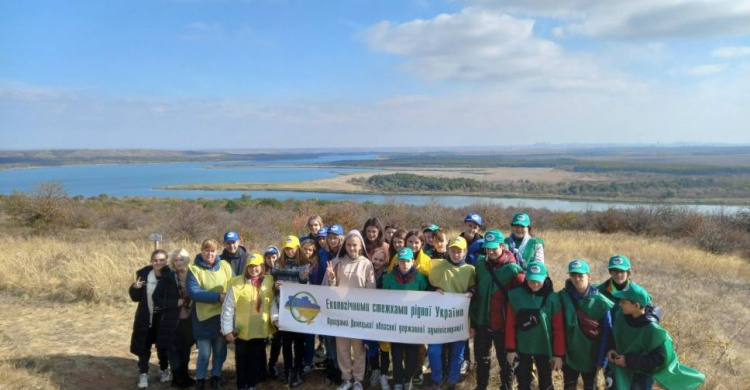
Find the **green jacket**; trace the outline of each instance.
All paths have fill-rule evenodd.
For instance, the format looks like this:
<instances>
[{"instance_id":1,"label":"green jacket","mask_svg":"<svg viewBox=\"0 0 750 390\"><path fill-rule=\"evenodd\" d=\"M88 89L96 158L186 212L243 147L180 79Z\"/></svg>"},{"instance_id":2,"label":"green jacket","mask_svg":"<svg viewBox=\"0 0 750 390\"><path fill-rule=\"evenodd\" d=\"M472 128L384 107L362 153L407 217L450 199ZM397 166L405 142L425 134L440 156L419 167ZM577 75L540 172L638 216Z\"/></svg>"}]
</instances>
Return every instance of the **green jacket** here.
<instances>
[{"instance_id":1,"label":"green jacket","mask_svg":"<svg viewBox=\"0 0 750 390\"><path fill-rule=\"evenodd\" d=\"M407 282L399 281L395 274L396 270L384 274L383 279L383 289L392 290L424 291L427 287L428 283L423 274L412 268L414 271L413 277Z\"/></svg>"},{"instance_id":2,"label":"green jacket","mask_svg":"<svg viewBox=\"0 0 750 390\"><path fill-rule=\"evenodd\" d=\"M567 288L560 291L565 326L566 350L565 363L576 371L588 373L595 371L597 366L602 366L606 358L602 340L591 340L584 335L578 321L577 309L580 309L582 313L600 322L600 326L605 327L603 337L608 337L609 319L608 313L613 307L613 303L603 295L597 292L588 295L578 300L576 305ZM603 324L600 320L606 316L608 324Z\"/></svg>"},{"instance_id":3,"label":"green jacket","mask_svg":"<svg viewBox=\"0 0 750 390\"><path fill-rule=\"evenodd\" d=\"M501 264L489 263L485 256L480 256L475 266L476 274L476 290L472 297L470 305L470 313L471 327L488 327L494 331L505 331L505 314L507 298L494 282L490 272L494 273L498 281L502 284L506 291L520 286L525 280L524 270L518 265L510 252L504 249L500 258L508 260Z\"/></svg>"}]
</instances>

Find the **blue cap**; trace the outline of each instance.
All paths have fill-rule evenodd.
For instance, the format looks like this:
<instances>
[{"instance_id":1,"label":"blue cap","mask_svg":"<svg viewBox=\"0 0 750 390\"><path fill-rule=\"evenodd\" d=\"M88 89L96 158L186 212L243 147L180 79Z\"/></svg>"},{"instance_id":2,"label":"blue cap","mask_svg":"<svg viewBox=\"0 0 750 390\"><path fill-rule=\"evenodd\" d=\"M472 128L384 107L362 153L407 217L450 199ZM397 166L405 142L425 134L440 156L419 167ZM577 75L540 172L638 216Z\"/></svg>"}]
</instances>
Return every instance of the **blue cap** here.
<instances>
[{"instance_id":1,"label":"blue cap","mask_svg":"<svg viewBox=\"0 0 750 390\"><path fill-rule=\"evenodd\" d=\"M226 242L230 242L239 241L239 234L234 230L229 230L224 234L223 241Z\"/></svg>"},{"instance_id":2,"label":"blue cap","mask_svg":"<svg viewBox=\"0 0 750 390\"><path fill-rule=\"evenodd\" d=\"M325 227L320 227L316 234L316 237L326 237L327 235L327 228Z\"/></svg>"},{"instance_id":3,"label":"blue cap","mask_svg":"<svg viewBox=\"0 0 750 390\"><path fill-rule=\"evenodd\" d=\"M470 213L465 217L464 222L473 222L480 226L482 226L483 223L482 218L479 214L475 213Z\"/></svg>"},{"instance_id":4,"label":"blue cap","mask_svg":"<svg viewBox=\"0 0 750 390\"><path fill-rule=\"evenodd\" d=\"M341 225L336 224L332 224L327 230L327 234L331 234L342 235L344 234L344 231Z\"/></svg>"},{"instance_id":5,"label":"blue cap","mask_svg":"<svg viewBox=\"0 0 750 390\"><path fill-rule=\"evenodd\" d=\"M276 246L272 245L269 245L264 252L264 257L265 255L274 254L278 254L280 253L278 248Z\"/></svg>"}]
</instances>

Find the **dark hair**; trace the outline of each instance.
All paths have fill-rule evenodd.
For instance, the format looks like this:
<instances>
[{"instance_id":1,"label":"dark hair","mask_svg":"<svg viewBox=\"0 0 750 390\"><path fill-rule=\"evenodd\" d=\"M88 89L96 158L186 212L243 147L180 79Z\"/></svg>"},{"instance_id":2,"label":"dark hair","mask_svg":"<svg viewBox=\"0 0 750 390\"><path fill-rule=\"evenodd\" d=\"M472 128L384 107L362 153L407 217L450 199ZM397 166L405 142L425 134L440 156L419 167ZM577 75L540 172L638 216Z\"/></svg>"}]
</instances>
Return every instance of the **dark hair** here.
<instances>
[{"instance_id":1,"label":"dark hair","mask_svg":"<svg viewBox=\"0 0 750 390\"><path fill-rule=\"evenodd\" d=\"M384 240L384 233L381 220L376 217L368 219L365 223L361 233L365 246L365 248L368 254L373 253L376 248L383 246ZM368 227L375 227L378 231L378 235L375 241L371 242L367 237L366 231Z\"/></svg>"},{"instance_id":2,"label":"dark hair","mask_svg":"<svg viewBox=\"0 0 750 390\"><path fill-rule=\"evenodd\" d=\"M418 230L412 230L407 233L407 234L404 241L408 241L409 238L413 236L417 236L417 238L421 241L422 245L422 250L426 245L424 235L422 231ZM414 256L417 257L417 255L415 252Z\"/></svg>"},{"instance_id":3,"label":"dark hair","mask_svg":"<svg viewBox=\"0 0 750 390\"><path fill-rule=\"evenodd\" d=\"M388 243L389 245L389 257L391 258L396 255L396 249L394 248L393 241L394 238L398 238L403 240L405 241L408 232L404 229L399 228L392 236L390 242Z\"/></svg>"},{"instance_id":4,"label":"dark hair","mask_svg":"<svg viewBox=\"0 0 750 390\"><path fill-rule=\"evenodd\" d=\"M162 249L155 249L151 254L150 259L153 259L155 255L159 254L163 254L165 257L165 259L169 257L166 251Z\"/></svg>"},{"instance_id":5,"label":"dark hair","mask_svg":"<svg viewBox=\"0 0 750 390\"><path fill-rule=\"evenodd\" d=\"M398 230L399 229L395 222L391 221L385 224L387 225L384 226L384 230L391 228Z\"/></svg>"}]
</instances>

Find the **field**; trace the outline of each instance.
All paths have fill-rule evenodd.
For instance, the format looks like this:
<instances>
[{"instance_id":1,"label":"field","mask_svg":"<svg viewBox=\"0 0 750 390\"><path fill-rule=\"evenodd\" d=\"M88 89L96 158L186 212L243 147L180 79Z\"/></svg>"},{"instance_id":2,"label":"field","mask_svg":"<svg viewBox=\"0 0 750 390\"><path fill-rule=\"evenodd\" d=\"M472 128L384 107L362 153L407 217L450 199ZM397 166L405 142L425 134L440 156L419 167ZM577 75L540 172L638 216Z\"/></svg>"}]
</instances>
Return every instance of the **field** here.
<instances>
[{"instance_id":1,"label":"field","mask_svg":"<svg viewBox=\"0 0 750 390\"><path fill-rule=\"evenodd\" d=\"M0 326L0 389L134 389L137 375L136 360L128 351L135 304L128 301L126 290L133 280L134 271L146 264L151 248L151 243L144 239L146 231L126 230L71 229L55 235L39 235L30 230L5 224L0 231L0 268L5 271L0 283L3 312ZM567 262L580 256L592 262L592 281L603 281L606 277L604 263L613 252L629 255L634 264L635 279L645 285L665 312L662 324L671 332L682 361L704 372L707 376L706 389L737 389L750 387L750 339L749 334L750 310L745 303L750 284L750 271L747 261L734 254L714 255L666 238L630 235L625 233L604 234L588 231L545 230L538 232L546 241L547 264L558 289L562 286ZM225 389L233 386L233 357L231 350L225 368ZM325 388L317 374L310 374L301 389ZM197 244L192 241L168 242L168 249L183 245L196 254ZM272 242L256 242L248 240L245 244L252 250L263 247ZM474 388L471 376L461 386L462 390ZM279 383L263 383L264 388L282 389ZM152 388L169 389L169 385L154 385L152 380ZM152 376L156 371L155 356L152 360ZM561 375L556 375L556 384L561 386Z\"/></svg>"}]
</instances>

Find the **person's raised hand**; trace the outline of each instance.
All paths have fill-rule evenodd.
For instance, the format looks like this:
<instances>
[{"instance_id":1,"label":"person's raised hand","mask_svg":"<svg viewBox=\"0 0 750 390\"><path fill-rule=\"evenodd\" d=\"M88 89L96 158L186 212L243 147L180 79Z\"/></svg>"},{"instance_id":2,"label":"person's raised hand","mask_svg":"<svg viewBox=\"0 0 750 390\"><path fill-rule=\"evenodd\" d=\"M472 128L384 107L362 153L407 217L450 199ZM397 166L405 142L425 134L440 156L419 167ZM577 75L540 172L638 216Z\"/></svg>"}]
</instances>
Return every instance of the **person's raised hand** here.
<instances>
[{"instance_id":1,"label":"person's raised hand","mask_svg":"<svg viewBox=\"0 0 750 390\"><path fill-rule=\"evenodd\" d=\"M134 282L133 287L140 289L143 285L146 282L143 280L139 278L141 277L137 277L136 281Z\"/></svg>"}]
</instances>

